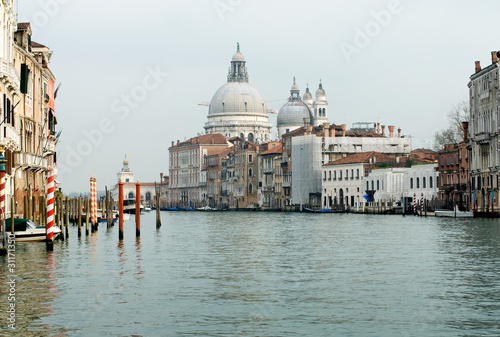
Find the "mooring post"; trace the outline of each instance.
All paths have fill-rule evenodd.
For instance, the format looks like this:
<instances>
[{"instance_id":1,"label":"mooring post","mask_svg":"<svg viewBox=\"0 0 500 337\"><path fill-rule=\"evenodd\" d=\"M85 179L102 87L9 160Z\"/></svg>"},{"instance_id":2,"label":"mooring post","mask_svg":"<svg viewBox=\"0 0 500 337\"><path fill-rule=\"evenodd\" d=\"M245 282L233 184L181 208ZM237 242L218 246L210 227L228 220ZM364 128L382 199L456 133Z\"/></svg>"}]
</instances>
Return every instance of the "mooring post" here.
<instances>
[{"instance_id":1,"label":"mooring post","mask_svg":"<svg viewBox=\"0 0 500 337\"><path fill-rule=\"evenodd\" d=\"M47 194L48 192L47 201L47 210L46 233L46 247L47 251L53 251L53 246L54 238L53 240L54 210L54 201L55 185L54 180L55 176L53 174L51 169L49 168L48 172L47 185Z\"/></svg>"},{"instance_id":2,"label":"mooring post","mask_svg":"<svg viewBox=\"0 0 500 337\"><path fill-rule=\"evenodd\" d=\"M90 206L90 201L88 196L86 196L85 199L84 204L85 202L85 214L86 232L87 237L89 234L89 229L90 209L89 204Z\"/></svg>"},{"instance_id":3,"label":"mooring post","mask_svg":"<svg viewBox=\"0 0 500 337\"><path fill-rule=\"evenodd\" d=\"M141 204L140 191L140 184L139 180L137 180L136 187L136 208L135 212L136 230L136 237L139 237L140 235L140 208Z\"/></svg>"},{"instance_id":4,"label":"mooring post","mask_svg":"<svg viewBox=\"0 0 500 337\"><path fill-rule=\"evenodd\" d=\"M156 186L156 181L155 184L155 192L156 210L156 226L158 229L161 225L160 206L160 198L159 193Z\"/></svg>"},{"instance_id":5,"label":"mooring post","mask_svg":"<svg viewBox=\"0 0 500 337\"><path fill-rule=\"evenodd\" d=\"M3 244L0 253L0 255L4 255L7 253L6 246L6 240L5 211L6 210L5 203L5 176L6 164L7 160L3 155L3 148L4 147L0 146L0 214L0 223L2 235L2 240Z\"/></svg>"},{"instance_id":6,"label":"mooring post","mask_svg":"<svg viewBox=\"0 0 500 337\"><path fill-rule=\"evenodd\" d=\"M119 230L119 240L122 240L124 235L123 232L123 183L120 178L119 185Z\"/></svg>"},{"instance_id":7,"label":"mooring post","mask_svg":"<svg viewBox=\"0 0 500 337\"><path fill-rule=\"evenodd\" d=\"M58 211L58 216L56 219L57 221L57 225L61 230L60 236L62 241L66 240L65 236L63 220L64 211L62 201L62 195L59 193L58 197L56 197L56 204Z\"/></svg>"},{"instance_id":8,"label":"mooring post","mask_svg":"<svg viewBox=\"0 0 500 337\"><path fill-rule=\"evenodd\" d=\"M65 199L64 198L65 210L65 229L66 239L70 238L69 237L69 199L67 195Z\"/></svg>"},{"instance_id":9,"label":"mooring post","mask_svg":"<svg viewBox=\"0 0 500 337\"><path fill-rule=\"evenodd\" d=\"M78 197L77 208L78 233L79 238L81 235L81 228L82 206L82 198L80 197Z\"/></svg>"}]
</instances>

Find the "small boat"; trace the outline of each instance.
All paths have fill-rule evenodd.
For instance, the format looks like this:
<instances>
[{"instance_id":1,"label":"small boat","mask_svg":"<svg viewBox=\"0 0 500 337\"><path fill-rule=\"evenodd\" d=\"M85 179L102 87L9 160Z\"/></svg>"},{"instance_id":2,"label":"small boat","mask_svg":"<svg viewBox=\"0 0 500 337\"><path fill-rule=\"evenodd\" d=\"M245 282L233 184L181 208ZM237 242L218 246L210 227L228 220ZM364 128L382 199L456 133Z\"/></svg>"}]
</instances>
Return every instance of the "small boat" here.
<instances>
[{"instance_id":1,"label":"small boat","mask_svg":"<svg viewBox=\"0 0 500 337\"><path fill-rule=\"evenodd\" d=\"M152 211L152 208L148 207L144 207L144 209L142 209L146 212L148 212Z\"/></svg>"},{"instance_id":2,"label":"small boat","mask_svg":"<svg viewBox=\"0 0 500 337\"><path fill-rule=\"evenodd\" d=\"M438 217L442 217L461 218L470 218L474 217L474 213L471 211L460 211L456 205L455 210L436 210L435 212L435 216Z\"/></svg>"},{"instance_id":3,"label":"small boat","mask_svg":"<svg viewBox=\"0 0 500 337\"><path fill-rule=\"evenodd\" d=\"M175 207L162 207L161 206L160 211L177 211L179 210Z\"/></svg>"},{"instance_id":4,"label":"small boat","mask_svg":"<svg viewBox=\"0 0 500 337\"><path fill-rule=\"evenodd\" d=\"M303 212L312 213L345 213L349 212L349 208L327 209L329 208L319 209L315 210L307 208L303 208Z\"/></svg>"},{"instance_id":5,"label":"small boat","mask_svg":"<svg viewBox=\"0 0 500 337\"><path fill-rule=\"evenodd\" d=\"M194 209L197 211L215 211L218 209L214 208L213 208L207 205L207 206L202 207Z\"/></svg>"},{"instance_id":6,"label":"small boat","mask_svg":"<svg viewBox=\"0 0 500 337\"><path fill-rule=\"evenodd\" d=\"M123 212L126 213L131 214L135 214L136 212L136 206L135 199L125 199L123 202ZM144 206L142 205L140 205L140 210L141 212L144 210Z\"/></svg>"},{"instance_id":7,"label":"small boat","mask_svg":"<svg viewBox=\"0 0 500 337\"><path fill-rule=\"evenodd\" d=\"M46 230L45 226L38 226L32 221L28 219L24 219L14 218L14 226L15 242L37 242L46 241ZM6 233L11 232L11 218L5 219L5 223ZM53 226L53 236L55 240L61 232L60 228L56 226Z\"/></svg>"}]
</instances>

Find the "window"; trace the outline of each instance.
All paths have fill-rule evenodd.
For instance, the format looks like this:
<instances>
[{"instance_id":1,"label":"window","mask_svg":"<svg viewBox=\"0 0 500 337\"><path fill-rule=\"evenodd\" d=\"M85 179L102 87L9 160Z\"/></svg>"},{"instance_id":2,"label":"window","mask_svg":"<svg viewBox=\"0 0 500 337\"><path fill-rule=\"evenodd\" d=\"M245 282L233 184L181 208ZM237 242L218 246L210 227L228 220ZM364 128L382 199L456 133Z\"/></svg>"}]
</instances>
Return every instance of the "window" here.
<instances>
[{"instance_id":1,"label":"window","mask_svg":"<svg viewBox=\"0 0 500 337\"><path fill-rule=\"evenodd\" d=\"M433 177L431 177L433 176L429 177L429 188L433 188Z\"/></svg>"},{"instance_id":2,"label":"window","mask_svg":"<svg viewBox=\"0 0 500 337\"><path fill-rule=\"evenodd\" d=\"M253 194L253 185L251 184L249 184L248 191L249 194Z\"/></svg>"},{"instance_id":3,"label":"window","mask_svg":"<svg viewBox=\"0 0 500 337\"><path fill-rule=\"evenodd\" d=\"M327 180L331 180L332 176L331 178L331 171L329 171L329 179Z\"/></svg>"},{"instance_id":4,"label":"window","mask_svg":"<svg viewBox=\"0 0 500 337\"><path fill-rule=\"evenodd\" d=\"M248 141L253 143L254 141L254 137L253 133L249 133L248 136Z\"/></svg>"},{"instance_id":5,"label":"window","mask_svg":"<svg viewBox=\"0 0 500 337\"><path fill-rule=\"evenodd\" d=\"M357 170L356 179L359 179L360 177L360 173L358 168Z\"/></svg>"},{"instance_id":6,"label":"window","mask_svg":"<svg viewBox=\"0 0 500 337\"><path fill-rule=\"evenodd\" d=\"M410 178L410 188L413 189L413 178Z\"/></svg>"},{"instance_id":7,"label":"window","mask_svg":"<svg viewBox=\"0 0 500 337\"><path fill-rule=\"evenodd\" d=\"M377 190L381 189L380 188L380 184L378 179L377 181Z\"/></svg>"},{"instance_id":8,"label":"window","mask_svg":"<svg viewBox=\"0 0 500 337\"><path fill-rule=\"evenodd\" d=\"M416 181L416 188L419 189L420 187L420 180L417 176Z\"/></svg>"},{"instance_id":9,"label":"window","mask_svg":"<svg viewBox=\"0 0 500 337\"><path fill-rule=\"evenodd\" d=\"M126 177L125 182L129 182L129 179L127 178Z\"/></svg>"},{"instance_id":10,"label":"window","mask_svg":"<svg viewBox=\"0 0 500 337\"><path fill-rule=\"evenodd\" d=\"M252 173L253 173L252 169L250 168L248 172L248 176L251 177L252 177Z\"/></svg>"},{"instance_id":11,"label":"window","mask_svg":"<svg viewBox=\"0 0 500 337\"><path fill-rule=\"evenodd\" d=\"M366 190L369 190L369 183L367 180L366 185Z\"/></svg>"},{"instance_id":12,"label":"window","mask_svg":"<svg viewBox=\"0 0 500 337\"><path fill-rule=\"evenodd\" d=\"M133 191L132 193L131 191L128 195L128 199L133 199L134 197Z\"/></svg>"},{"instance_id":13,"label":"window","mask_svg":"<svg viewBox=\"0 0 500 337\"><path fill-rule=\"evenodd\" d=\"M354 179L354 169L351 169L351 179Z\"/></svg>"},{"instance_id":14,"label":"window","mask_svg":"<svg viewBox=\"0 0 500 337\"><path fill-rule=\"evenodd\" d=\"M371 184L371 189L374 190L374 182L372 179Z\"/></svg>"},{"instance_id":15,"label":"window","mask_svg":"<svg viewBox=\"0 0 500 337\"><path fill-rule=\"evenodd\" d=\"M248 158L248 162L251 163L253 162L253 155L251 154L249 154Z\"/></svg>"},{"instance_id":16,"label":"window","mask_svg":"<svg viewBox=\"0 0 500 337\"><path fill-rule=\"evenodd\" d=\"M422 186L425 190L426 186L426 179L427 178L423 177L422 182Z\"/></svg>"},{"instance_id":17,"label":"window","mask_svg":"<svg viewBox=\"0 0 500 337\"><path fill-rule=\"evenodd\" d=\"M148 192L145 194L145 199L146 201L150 201L151 199L151 194L152 193Z\"/></svg>"}]
</instances>

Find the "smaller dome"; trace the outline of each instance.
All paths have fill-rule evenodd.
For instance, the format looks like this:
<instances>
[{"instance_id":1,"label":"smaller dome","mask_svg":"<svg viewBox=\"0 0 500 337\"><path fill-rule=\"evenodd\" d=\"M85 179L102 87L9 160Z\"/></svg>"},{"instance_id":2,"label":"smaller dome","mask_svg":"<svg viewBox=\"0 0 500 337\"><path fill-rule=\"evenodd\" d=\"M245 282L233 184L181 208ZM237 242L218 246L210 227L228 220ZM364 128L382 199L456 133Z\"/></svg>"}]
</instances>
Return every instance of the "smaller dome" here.
<instances>
[{"instance_id":1,"label":"smaller dome","mask_svg":"<svg viewBox=\"0 0 500 337\"><path fill-rule=\"evenodd\" d=\"M127 159L126 158L123 162L123 165L127 166L129 163Z\"/></svg>"},{"instance_id":2,"label":"smaller dome","mask_svg":"<svg viewBox=\"0 0 500 337\"><path fill-rule=\"evenodd\" d=\"M306 104L301 101L296 100L287 102L279 111L277 118L277 127L292 126L304 126L304 118L310 119L311 117L310 111Z\"/></svg>"},{"instance_id":3,"label":"smaller dome","mask_svg":"<svg viewBox=\"0 0 500 337\"><path fill-rule=\"evenodd\" d=\"M306 91L303 96L303 101L311 101L312 103L312 96L310 92L308 87L306 87Z\"/></svg>"},{"instance_id":4,"label":"smaller dome","mask_svg":"<svg viewBox=\"0 0 500 337\"><path fill-rule=\"evenodd\" d=\"M322 84L320 81L319 87L316 92L316 96L317 100L319 98L325 98L326 96L324 89L322 88Z\"/></svg>"},{"instance_id":5,"label":"smaller dome","mask_svg":"<svg viewBox=\"0 0 500 337\"><path fill-rule=\"evenodd\" d=\"M239 62L244 62L245 60L244 56L238 51L239 52L237 52L233 55L232 59L233 63L234 61Z\"/></svg>"}]
</instances>

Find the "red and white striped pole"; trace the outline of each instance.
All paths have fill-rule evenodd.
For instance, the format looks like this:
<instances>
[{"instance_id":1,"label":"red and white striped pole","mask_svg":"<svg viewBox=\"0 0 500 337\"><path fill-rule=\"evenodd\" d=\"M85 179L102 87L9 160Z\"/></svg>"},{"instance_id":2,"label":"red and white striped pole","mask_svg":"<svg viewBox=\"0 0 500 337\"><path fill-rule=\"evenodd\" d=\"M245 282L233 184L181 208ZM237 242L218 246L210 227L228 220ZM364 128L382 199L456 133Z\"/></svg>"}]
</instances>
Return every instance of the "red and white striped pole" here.
<instances>
[{"instance_id":1,"label":"red and white striped pole","mask_svg":"<svg viewBox=\"0 0 500 337\"><path fill-rule=\"evenodd\" d=\"M413 198L413 213L416 214L416 193L414 193Z\"/></svg>"},{"instance_id":2,"label":"red and white striped pole","mask_svg":"<svg viewBox=\"0 0 500 337\"><path fill-rule=\"evenodd\" d=\"M421 215L423 215L424 209L424 197L422 192L421 194Z\"/></svg>"},{"instance_id":3,"label":"red and white striped pole","mask_svg":"<svg viewBox=\"0 0 500 337\"><path fill-rule=\"evenodd\" d=\"M47 189L47 212L46 235L46 246L48 251L53 251L53 236L54 214L54 203L55 185L54 180L55 178L50 169L48 171L48 175L47 182L48 180Z\"/></svg>"},{"instance_id":4,"label":"red and white striped pole","mask_svg":"<svg viewBox=\"0 0 500 337\"><path fill-rule=\"evenodd\" d=\"M97 216L96 189L96 181L95 177L91 177L90 180L90 218L92 226L92 232L97 231L98 228L97 223Z\"/></svg>"}]
</instances>

